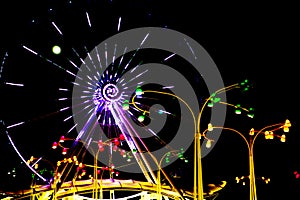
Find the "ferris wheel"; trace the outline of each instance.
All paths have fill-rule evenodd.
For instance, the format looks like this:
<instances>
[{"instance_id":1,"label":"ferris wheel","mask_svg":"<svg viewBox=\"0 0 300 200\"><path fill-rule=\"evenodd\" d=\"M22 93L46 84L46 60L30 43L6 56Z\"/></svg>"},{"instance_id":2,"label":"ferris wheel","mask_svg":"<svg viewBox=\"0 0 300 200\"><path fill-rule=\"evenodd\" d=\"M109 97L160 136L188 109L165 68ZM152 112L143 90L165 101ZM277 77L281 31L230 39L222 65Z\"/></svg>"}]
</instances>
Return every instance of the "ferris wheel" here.
<instances>
[{"instance_id":1,"label":"ferris wheel","mask_svg":"<svg viewBox=\"0 0 300 200\"><path fill-rule=\"evenodd\" d=\"M206 76L215 66L207 52L194 40L186 35L170 29L155 27L145 27L126 30L122 31L122 17L117 17L117 33L99 42L95 39L93 19L94 15L85 10L80 16L81 22L75 29L79 30L84 23L90 33L80 32L88 38L75 47L70 44L71 29L67 30L61 20L49 19L46 26L41 26L42 31L51 30L44 40L22 41L17 50L21 54L30 67L13 79L21 82L15 82L2 77L3 87L12 87L8 94L8 107L12 115L1 121L4 134L22 162L30 171L32 177L29 188L9 194L4 198L25 199L137 199L188 199L195 198L193 192L178 187L164 169L175 163L188 164L190 159L186 152L190 149L194 141L195 123L193 111L199 110L199 99L217 87L222 86L222 81L217 79L217 73L212 80ZM218 185L213 185L210 190L203 193L206 198L215 198L218 192L227 184L224 180ZM6 65L15 65L18 61L4 62L10 53L6 53L2 63L3 69ZM12 107L16 104L22 99L22 106ZM29 135L25 138L19 136L24 133ZM16 74L8 70L7 74ZM27 152L22 149L31 149ZM35 36L29 36L33 40Z\"/></svg>"}]
</instances>

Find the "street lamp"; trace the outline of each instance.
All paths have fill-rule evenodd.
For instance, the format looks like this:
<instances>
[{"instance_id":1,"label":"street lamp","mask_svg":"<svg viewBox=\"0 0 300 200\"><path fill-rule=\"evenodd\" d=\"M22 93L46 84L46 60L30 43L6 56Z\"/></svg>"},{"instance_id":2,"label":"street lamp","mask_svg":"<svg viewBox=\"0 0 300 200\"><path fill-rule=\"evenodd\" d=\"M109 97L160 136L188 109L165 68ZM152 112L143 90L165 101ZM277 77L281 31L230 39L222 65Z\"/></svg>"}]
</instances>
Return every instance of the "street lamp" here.
<instances>
[{"instance_id":1,"label":"street lamp","mask_svg":"<svg viewBox=\"0 0 300 200\"><path fill-rule=\"evenodd\" d=\"M161 172L162 172L164 176L170 184L172 188L173 188L178 192L182 199L184 199L180 192L175 186L169 178L165 171L161 168L162 161L166 158L166 156L172 153L175 153L180 151L178 150L172 150L170 151L165 153L161 158L159 162L158 161L156 157L150 152L148 152L151 157L157 166L158 167L156 181L157 187L157 191L158 199L160 200L162 199L161 192Z\"/></svg>"},{"instance_id":2,"label":"street lamp","mask_svg":"<svg viewBox=\"0 0 300 200\"><path fill-rule=\"evenodd\" d=\"M133 97L131 103L125 102L127 103L123 104L124 108L128 109L129 104L132 104L136 109L140 111L144 114L149 111L144 110L137 106L134 100L137 96L140 96L145 93L151 93L162 94L174 97L186 105L192 116L194 124L194 177L193 198L196 200L204 200L203 183L202 171L201 154L201 136L204 134L201 134L200 123L205 106L212 107L217 103L221 103L226 104L228 103L221 102L219 97L216 96L219 94L237 88L241 88L245 91L249 89L249 84L247 79L241 83L237 83L220 89L210 95L210 97L206 99L199 112L196 121L196 116L191 108L184 99L174 94L166 92L159 91L149 90L142 91L141 87L138 87L137 92ZM253 117L252 113L249 117ZM249 112L250 110L244 109L245 110ZM210 141L208 145L212 142Z\"/></svg>"},{"instance_id":3,"label":"street lamp","mask_svg":"<svg viewBox=\"0 0 300 200\"><path fill-rule=\"evenodd\" d=\"M276 137L280 138L281 143L286 141L286 137L285 133L289 132L289 128L291 127L291 123L287 118L284 123L279 123L266 126L257 131L253 128L250 129L249 134L250 138L249 140L240 132L232 128L213 126L210 123L209 126L203 133L203 134L206 138L206 133L209 131L213 131L213 129L217 128L225 130L229 130L235 133L236 133L242 137L246 144L248 149L249 164L249 168L250 194L250 200L257 200L256 187L255 180L254 165L253 152L254 144L256 140L258 135L263 134L265 135L265 139L272 139ZM276 131L280 129L281 129L283 130L283 134L279 135L273 133Z\"/></svg>"}]
</instances>

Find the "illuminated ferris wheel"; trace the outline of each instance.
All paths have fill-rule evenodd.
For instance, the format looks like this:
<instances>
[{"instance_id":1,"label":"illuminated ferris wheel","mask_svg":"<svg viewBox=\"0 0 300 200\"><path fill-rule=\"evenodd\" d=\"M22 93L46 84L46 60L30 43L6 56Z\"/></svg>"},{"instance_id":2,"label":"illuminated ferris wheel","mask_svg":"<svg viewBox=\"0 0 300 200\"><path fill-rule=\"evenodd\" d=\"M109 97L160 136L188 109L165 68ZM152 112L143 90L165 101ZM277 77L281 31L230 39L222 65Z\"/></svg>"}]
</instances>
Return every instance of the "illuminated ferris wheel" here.
<instances>
[{"instance_id":1,"label":"illuminated ferris wheel","mask_svg":"<svg viewBox=\"0 0 300 200\"><path fill-rule=\"evenodd\" d=\"M2 83L9 87L26 88L29 84L29 90L47 93L56 87L56 104L53 111L38 117L30 115L31 119L16 121L9 119L7 124L2 121L3 129L10 143L20 158L30 171L32 175L31 188L9 194L4 198L25 199L159 199L191 199L196 196L193 192L178 187L164 168L176 162L188 163L189 161L185 153L194 140L195 124L192 110L199 110L199 100L202 95L208 93L212 88L203 88L200 94L197 90L213 80L201 80L214 65L205 50L199 47L194 40L183 34L169 29L148 27L121 31L122 17L118 17L117 33L96 45L84 46L79 50L67 44L65 48L53 42L51 56L35 43L21 43L20 48L24 54L54 69L64 86L59 86L51 82L47 91L39 89L39 83L29 83L30 76L24 83L8 81ZM63 129L56 128L61 134L44 139L46 153L39 153L30 157L26 157L11 133L16 134L27 130L48 117L57 116L61 121L54 125ZM51 19L47 28L54 32L59 39L54 41L64 40L68 33L64 32L63 25ZM211 185L210 190L203 193L205 198L216 198L219 191L226 185L225 181L218 185ZM85 11L82 16L89 29L93 28L93 19L89 12ZM208 66L200 72L197 68L203 62ZM220 87L214 78L214 87ZM32 100L29 96L28 102Z\"/></svg>"}]
</instances>

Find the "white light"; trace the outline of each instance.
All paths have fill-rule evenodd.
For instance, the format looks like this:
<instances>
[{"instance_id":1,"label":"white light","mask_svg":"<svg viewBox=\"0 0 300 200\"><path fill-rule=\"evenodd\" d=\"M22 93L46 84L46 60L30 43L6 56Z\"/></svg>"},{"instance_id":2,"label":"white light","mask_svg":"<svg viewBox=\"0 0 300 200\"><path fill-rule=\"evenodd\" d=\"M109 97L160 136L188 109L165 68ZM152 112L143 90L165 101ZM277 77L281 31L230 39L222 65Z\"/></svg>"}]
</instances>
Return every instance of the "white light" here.
<instances>
[{"instance_id":1,"label":"white light","mask_svg":"<svg viewBox=\"0 0 300 200\"><path fill-rule=\"evenodd\" d=\"M59 46L55 45L54 47L53 45L52 52L55 54L60 54L61 52L61 48Z\"/></svg>"}]
</instances>

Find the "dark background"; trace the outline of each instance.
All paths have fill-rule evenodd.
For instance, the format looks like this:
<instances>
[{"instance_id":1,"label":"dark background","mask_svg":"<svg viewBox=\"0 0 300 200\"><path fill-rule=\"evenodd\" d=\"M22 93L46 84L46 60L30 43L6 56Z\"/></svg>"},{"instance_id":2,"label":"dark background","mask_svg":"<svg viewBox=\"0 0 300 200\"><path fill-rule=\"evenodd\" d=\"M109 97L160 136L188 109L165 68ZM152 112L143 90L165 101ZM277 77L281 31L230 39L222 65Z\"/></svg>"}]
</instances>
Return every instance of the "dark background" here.
<instances>
[{"instance_id":1,"label":"dark background","mask_svg":"<svg viewBox=\"0 0 300 200\"><path fill-rule=\"evenodd\" d=\"M242 102L255 108L255 119L235 115L229 108L225 126L239 130L247 135L250 128L260 129L265 126L289 119L293 123L285 144L275 141L265 141L261 135L255 146L255 170L257 178L264 176L272 178L268 186L257 180L257 191L259 199L282 199L299 195L300 187L299 180L294 177L294 171L300 172L299 146L300 142L299 127L298 80L299 32L297 28L299 24L299 14L292 3L248 3L214 4L191 1L186 2L145 0L139 1L108 1L101 1L64 1L24 1L1 4L1 42L0 51L1 61L7 51L9 55L2 66L1 77L1 117L8 125L27 120L28 126L23 129L16 128L11 134L26 158L36 152L42 152L46 149L45 143L49 144L61 134L65 132L67 128L53 125L59 123L64 117L52 113L57 110L58 87L65 84L65 73L20 48L23 44L33 47L58 62L59 58L54 57L49 50L54 43L59 43L67 49L71 47L80 48L84 43L89 49L117 32L118 18L122 17L121 30L147 26L167 27L181 32L196 40L211 56L221 73L225 86L248 78L253 84L252 90L247 94L227 93L228 103L237 103ZM235 177L247 175L248 171L247 149L241 138L236 135L224 133L213 151L203 159L203 170L205 184L225 180L229 183L220 193L219 199L226 199L236 197L247 199L248 187L235 183ZM6 173L16 167L19 174L28 173L9 143L5 135L1 133L0 185L5 191L21 187L22 179L9 177ZM49 29L51 19L60 24L65 35L62 39L54 29ZM84 14L87 10L93 20L93 27L90 32ZM23 83L29 87L20 88L6 85L2 82L12 82ZM191 182L192 178L190 173L185 173L179 183ZM50 130L57 133L52 135L47 134Z\"/></svg>"}]
</instances>

